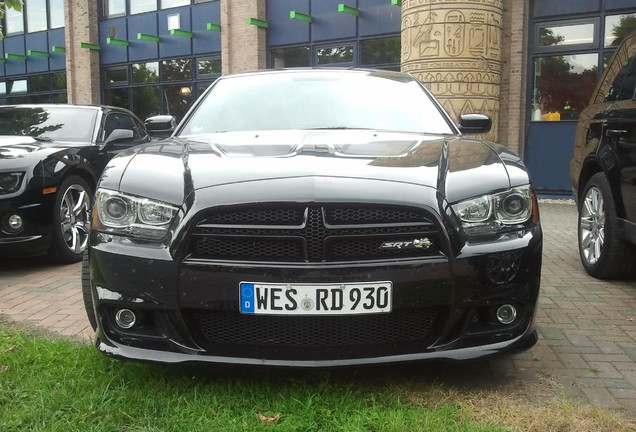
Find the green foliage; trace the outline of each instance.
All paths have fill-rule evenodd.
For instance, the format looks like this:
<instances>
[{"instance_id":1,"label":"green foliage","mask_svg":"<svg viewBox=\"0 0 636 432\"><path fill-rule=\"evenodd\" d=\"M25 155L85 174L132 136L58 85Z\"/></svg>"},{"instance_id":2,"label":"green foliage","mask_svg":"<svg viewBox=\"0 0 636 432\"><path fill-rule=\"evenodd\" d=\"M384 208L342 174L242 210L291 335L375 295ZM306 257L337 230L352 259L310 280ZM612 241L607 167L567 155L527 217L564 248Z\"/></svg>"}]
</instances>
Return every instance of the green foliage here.
<instances>
[{"instance_id":1,"label":"green foliage","mask_svg":"<svg viewBox=\"0 0 636 432\"><path fill-rule=\"evenodd\" d=\"M612 33L615 38L612 43L613 46L617 46L632 32L636 30L636 14L632 14L630 15L626 15L621 17L619 23L612 28Z\"/></svg>"},{"instance_id":2,"label":"green foliage","mask_svg":"<svg viewBox=\"0 0 636 432\"><path fill-rule=\"evenodd\" d=\"M564 41L564 36L560 35L555 35L553 31L549 28L541 28L539 37L540 39L540 46L553 46L558 44Z\"/></svg>"},{"instance_id":3,"label":"green foliage","mask_svg":"<svg viewBox=\"0 0 636 432\"><path fill-rule=\"evenodd\" d=\"M24 0L5 0L0 2L0 19L4 18L5 12L5 8L11 8L19 12L21 11L24 4ZM4 38L3 30L0 24L0 40Z\"/></svg>"},{"instance_id":4,"label":"green foliage","mask_svg":"<svg viewBox=\"0 0 636 432\"><path fill-rule=\"evenodd\" d=\"M318 372L220 367L164 367L113 360L99 353L90 345L35 337L25 332L9 330L0 326L0 432L133 431L205 432L210 431L441 431L449 432L498 431L503 429L476 424L466 418L455 403L442 403L427 407L410 402L392 387L380 384L371 384L345 378L340 379Z\"/></svg>"},{"instance_id":5,"label":"green foliage","mask_svg":"<svg viewBox=\"0 0 636 432\"><path fill-rule=\"evenodd\" d=\"M23 109L9 111L4 113L0 127L0 135L13 135L38 137L43 135L47 132L58 130L64 125L60 124L51 124L47 126L39 127L39 125L45 124L49 118L49 113L41 108L21 108Z\"/></svg>"}]
</instances>

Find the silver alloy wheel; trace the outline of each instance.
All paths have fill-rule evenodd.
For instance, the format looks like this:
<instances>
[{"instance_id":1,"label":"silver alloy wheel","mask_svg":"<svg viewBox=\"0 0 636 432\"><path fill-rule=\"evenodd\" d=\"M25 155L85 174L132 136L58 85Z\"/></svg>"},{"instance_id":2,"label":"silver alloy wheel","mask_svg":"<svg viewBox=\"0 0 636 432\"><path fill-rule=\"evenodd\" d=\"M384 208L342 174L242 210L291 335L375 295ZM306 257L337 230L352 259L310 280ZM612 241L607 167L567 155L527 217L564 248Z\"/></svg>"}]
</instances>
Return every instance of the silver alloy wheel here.
<instances>
[{"instance_id":1,"label":"silver alloy wheel","mask_svg":"<svg viewBox=\"0 0 636 432\"><path fill-rule=\"evenodd\" d=\"M591 265L595 264L600 259L604 244L605 226L605 215L603 195L598 187L592 186L587 192L581 206L579 225L579 242L581 246L582 255L587 263Z\"/></svg>"},{"instance_id":2,"label":"silver alloy wheel","mask_svg":"<svg viewBox=\"0 0 636 432\"><path fill-rule=\"evenodd\" d=\"M90 194L86 191L84 187L78 184L72 184L64 191L64 195L60 205L60 227L63 239L70 251L76 254L83 252L87 246L90 221Z\"/></svg>"}]
</instances>

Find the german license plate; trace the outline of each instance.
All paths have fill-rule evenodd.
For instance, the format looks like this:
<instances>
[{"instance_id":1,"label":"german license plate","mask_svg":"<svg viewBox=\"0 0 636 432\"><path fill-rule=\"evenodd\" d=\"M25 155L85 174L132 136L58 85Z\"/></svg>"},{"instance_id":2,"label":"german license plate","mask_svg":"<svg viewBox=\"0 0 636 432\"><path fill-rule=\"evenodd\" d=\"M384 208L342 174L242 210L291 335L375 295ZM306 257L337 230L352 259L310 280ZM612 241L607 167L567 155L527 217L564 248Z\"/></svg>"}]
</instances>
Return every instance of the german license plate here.
<instances>
[{"instance_id":1,"label":"german license plate","mask_svg":"<svg viewBox=\"0 0 636 432\"><path fill-rule=\"evenodd\" d=\"M391 312L392 302L392 282L374 282L334 284L287 284L244 282L240 283L240 311L244 314L285 315L341 315L386 313Z\"/></svg>"}]
</instances>

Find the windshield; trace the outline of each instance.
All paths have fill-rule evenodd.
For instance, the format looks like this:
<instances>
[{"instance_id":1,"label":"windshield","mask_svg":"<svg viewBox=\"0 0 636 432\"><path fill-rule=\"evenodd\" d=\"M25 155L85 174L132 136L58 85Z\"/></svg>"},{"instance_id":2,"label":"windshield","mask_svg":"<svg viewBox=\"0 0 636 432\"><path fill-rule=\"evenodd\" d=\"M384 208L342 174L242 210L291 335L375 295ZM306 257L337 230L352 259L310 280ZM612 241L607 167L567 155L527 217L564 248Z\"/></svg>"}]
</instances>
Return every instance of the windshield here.
<instances>
[{"instance_id":1,"label":"windshield","mask_svg":"<svg viewBox=\"0 0 636 432\"><path fill-rule=\"evenodd\" d=\"M454 133L449 123L417 81L406 75L392 74L357 73L333 71L295 71L297 72L247 75L220 79L184 124L180 132L180 136L232 131L311 129L367 129L442 134Z\"/></svg>"},{"instance_id":2,"label":"windshield","mask_svg":"<svg viewBox=\"0 0 636 432\"><path fill-rule=\"evenodd\" d=\"M91 142L97 111L92 109L79 109L62 106L56 107L44 107L22 106L20 107L0 107L0 135L9 135L30 136L38 138L70 142Z\"/></svg>"}]
</instances>

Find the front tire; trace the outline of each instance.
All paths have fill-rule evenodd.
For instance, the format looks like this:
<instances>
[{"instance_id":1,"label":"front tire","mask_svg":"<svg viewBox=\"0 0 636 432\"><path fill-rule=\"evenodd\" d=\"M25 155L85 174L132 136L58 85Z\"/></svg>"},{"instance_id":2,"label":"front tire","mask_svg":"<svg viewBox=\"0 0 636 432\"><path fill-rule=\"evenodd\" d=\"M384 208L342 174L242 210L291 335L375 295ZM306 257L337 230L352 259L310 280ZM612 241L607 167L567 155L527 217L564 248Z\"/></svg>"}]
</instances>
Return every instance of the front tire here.
<instances>
[{"instance_id":1,"label":"front tire","mask_svg":"<svg viewBox=\"0 0 636 432\"><path fill-rule=\"evenodd\" d=\"M634 260L634 248L621 237L614 200L610 186L603 172L593 175L585 186L582 198L579 203L578 238L579 252L583 266L589 275L600 279L617 279L626 277L631 273Z\"/></svg>"},{"instance_id":2,"label":"front tire","mask_svg":"<svg viewBox=\"0 0 636 432\"><path fill-rule=\"evenodd\" d=\"M59 187L53 214L51 232L51 246L49 250L49 256L52 261L63 264L73 263L81 261L88 244L90 220L90 213L93 196L91 188L84 179L78 176L69 176Z\"/></svg>"}]
</instances>

